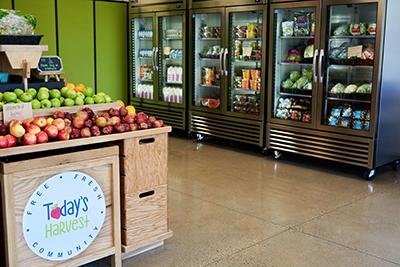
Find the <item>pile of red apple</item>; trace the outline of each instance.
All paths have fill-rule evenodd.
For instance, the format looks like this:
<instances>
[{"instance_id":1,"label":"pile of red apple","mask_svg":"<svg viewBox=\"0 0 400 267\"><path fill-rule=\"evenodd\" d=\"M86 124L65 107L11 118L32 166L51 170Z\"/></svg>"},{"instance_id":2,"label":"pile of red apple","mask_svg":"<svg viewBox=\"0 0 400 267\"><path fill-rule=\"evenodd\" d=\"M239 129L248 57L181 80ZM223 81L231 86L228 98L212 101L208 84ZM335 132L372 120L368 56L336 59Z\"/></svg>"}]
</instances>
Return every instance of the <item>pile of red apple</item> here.
<instances>
[{"instance_id":1,"label":"pile of red apple","mask_svg":"<svg viewBox=\"0 0 400 267\"><path fill-rule=\"evenodd\" d=\"M30 145L52 141L65 141L70 139L85 138L96 136L127 132L151 128L158 128L164 126L164 122L146 114L141 112L136 115L130 113L124 106L118 109L112 108L102 114L95 114L90 108L86 108L74 114L58 111L54 113L52 117L48 117L40 116L28 119L22 122L15 120L10 121L8 125L0 124L0 148L13 147L19 145Z\"/></svg>"}]
</instances>

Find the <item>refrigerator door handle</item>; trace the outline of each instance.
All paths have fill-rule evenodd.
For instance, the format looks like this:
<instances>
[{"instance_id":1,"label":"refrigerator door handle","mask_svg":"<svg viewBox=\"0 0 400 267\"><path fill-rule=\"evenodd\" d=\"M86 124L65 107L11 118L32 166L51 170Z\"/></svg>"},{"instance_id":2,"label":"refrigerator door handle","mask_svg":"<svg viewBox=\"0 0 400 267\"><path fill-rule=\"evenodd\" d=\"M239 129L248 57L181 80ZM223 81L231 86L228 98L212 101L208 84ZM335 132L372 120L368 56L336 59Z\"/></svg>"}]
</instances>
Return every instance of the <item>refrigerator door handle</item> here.
<instances>
[{"instance_id":1,"label":"refrigerator door handle","mask_svg":"<svg viewBox=\"0 0 400 267\"><path fill-rule=\"evenodd\" d=\"M313 74L314 82L317 83L318 83L317 65L317 59L319 52L319 51L317 48L314 53L313 60Z\"/></svg>"},{"instance_id":2,"label":"refrigerator door handle","mask_svg":"<svg viewBox=\"0 0 400 267\"><path fill-rule=\"evenodd\" d=\"M224 51L226 49L222 48L221 47L220 56L220 65L221 75L224 75L223 63L223 59Z\"/></svg>"},{"instance_id":3,"label":"refrigerator door handle","mask_svg":"<svg viewBox=\"0 0 400 267\"><path fill-rule=\"evenodd\" d=\"M227 60L228 50L226 47L224 55L224 68L225 76L228 76L227 64Z\"/></svg>"},{"instance_id":4,"label":"refrigerator door handle","mask_svg":"<svg viewBox=\"0 0 400 267\"><path fill-rule=\"evenodd\" d=\"M319 56L319 78L321 85L323 82L323 78L322 67L322 63L324 55L324 49L321 49Z\"/></svg>"},{"instance_id":5,"label":"refrigerator door handle","mask_svg":"<svg viewBox=\"0 0 400 267\"><path fill-rule=\"evenodd\" d=\"M157 46L155 49L155 68L158 72L159 68L157 64L158 60L159 49Z\"/></svg>"},{"instance_id":6,"label":"refrigerator door handle","mask_svg":"<svg viewBox=\"0 0 400 267\"><path fill-rule=\"evenodd\" d=\"M153 47L152 52L152 58L153 70L155 70L155 53L156 49L157 48Z\"/></svg>"}]
</instances>

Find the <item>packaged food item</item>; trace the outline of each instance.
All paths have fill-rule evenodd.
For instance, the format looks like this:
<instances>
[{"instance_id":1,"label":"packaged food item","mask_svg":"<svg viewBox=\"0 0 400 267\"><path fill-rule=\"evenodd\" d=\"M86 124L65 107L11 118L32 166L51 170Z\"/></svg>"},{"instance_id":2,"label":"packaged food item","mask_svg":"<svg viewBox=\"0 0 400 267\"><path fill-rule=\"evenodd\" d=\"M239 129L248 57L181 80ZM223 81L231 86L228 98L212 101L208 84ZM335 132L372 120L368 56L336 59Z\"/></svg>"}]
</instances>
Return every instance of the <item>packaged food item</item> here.
<instances>
[{"instance_id":1,"label":"packaged food item","mask_svg":"<svg viewBox=\"0 0 400 267\"><path fill-rule=\"evenodd\" d=\"M331 115L332 117L336 117L336 118L340 117L342 112L342 108L338 107L334 107L336 108L332 108L331 111Z\"/></svg>"},{"instance_id":2,"label":"packaged food item","mask_svg":"<svg viewBox=\"0 0 400 267\"><path fill-rule=\"evenodd\" d=\"M364 119L365 116L365 112L362 110L355 110L353 113L353 119L357 120L361 120Z\"/></svg>"},{"instance_id":3,"label":"packaged food item","mask_svg":"<svg viewBox=\"0 0 400 267\"><path fill-rule=\"evenodd\" d=\"M255 23L249 23L247 27L246 36L246 38L256 38L257 34L256 29L257 31L257 24Z\"/></svg>"},{"instance_id":4,"label":"packaged food item","mask_svg":"<svg viewBox=\"0 0 400 267\"><path fill-rule=\"evenodd\" d=\"M364 129L365 131L369 131L370 127L370 121L365 121L364 125Z\"/></svg>"},{"instance_id":5,"label":"packaged food item","mask_svg":"<svg viewBox=\"0 0 400 267\"><path fill-rule=\"evenodd\" d=\"M336 27L336 28L333 33L334 36L344 36L348 35L349 31L349 26L347 24L343 24Z\"/></svg>"},{"instance_id":6,"label":"packaged food item","mask_svg":"<svg viewBox=\"0 0 400 267\"><path fill-rule=\"evenodd\" d=\"M367 47L364 48L362 52L361 58L364 59L373 60L374 58L374 48L373 44L368 44Z\"/></svg>"},{"instance_id":7,"label":"packaged food item","mask_svg":"<svg viewBox=\"0 0 400 267\"><path fill-rule=\"evenodd\" d=\"M307 14L303 13L299 13L294 15L294 35L297 36L306 36L310 35L310 28L309 17Z\"/></svg>"},{"instance_id":8,"label":"packaged food item","mask_svg":"<svg viewBox=\"0 0 400 267\"><path fill-rule=\"evenodd\" d=\"M316 19L315 12L311 12L310 14L309 12L310 30L310 35L313 36L315 35L316 23Z\"/></svg>"},{"instance_id":9,"label":"packaged food item","mask_svg":"<svg viewBox=\"0 0 400 267\"><path fill-rule=\"evenodd\" d=\"M243 78L242 81L242 89L250 89L250 80L246 78Z\"/></svg>"},{"instance_id":10,"label":"packaged food item","mask_svg":"<svg viewBox=\"0 0 400 267\"><path fill-rule=\"evenodd\" d=\"M254 91L257 91L259 86L258 85L258 81L256 80L250 80L250 89Z\"/></svg>"},{"instance_id":11,"label":"packaged food item","mask_svg":"<svg viewBox=\"0 0 400 267\"><path fill-rule=\"evenodd\" d=\"M310 44L312 45L309 45L305 48L304 53L304 58L307 59L312 59L314 55L314 44Z\"/></svg>"},{"instance_id":12,"label":"packaged food item","mask_svg":"<svg viewBox=\"0 0 400 267\"><path fill-rule=\"evenodd\" d=\"M302 121L305 122L311 122L311 114L310 113L307 113L303 114L303 116Z\"/></svg>"},{"instance_id":13,"label":"packaged food item","mask_svg":"<svg viewBox=\"0 0 400 267\"><path fill-rule=\"evenodd\" d=\"M37 24L37 20L35 16L29 14L14 10L0 9L0 34L5 35L27 35L34 34L35 29Z\"/></svg>"},{"instance_id":14,"label":"packaged food item","mask_svg":"<svg viewBox=\"0 0 400 267\"><path fill-rule=\"evenodd\" d=\"M237 38L246 38L247 26L245 25L239 25L235 27L235 34Z\"/></svg>"},{"instance_id":15,"label":"packaged food item","mask_svg":"<svg viewBox=\"0 0 400 267\"><path fill-rule=\"evenodd\" d=\"M235 40L234 47L234 58L236 59L240 59L240 58L242 54L242 41L238 40Z\"/></svg>"},{"instance_id":16,"label":"packaged food item","mask_svg":"<svg viewBox=\"0 0 400 267\"><path fill-rule=\"evenodd\" d=\"M234 86L235 88L240 89L242 86L242 77L236 76L235 77L234 82Z\"/></svg>"},{"instance_id":17,"label":"packaged food item","mask_svg":"<svg viewBox=\"0 0 400 267\"><path fill-rule=\"evenodd\" d=\"M260 77L261 73L261 70L257 69L252 69L251 72L251 79L256 80L262 77Z\"/></svg>"},{"instance_id":18,"label":"packaged food item","mask_svg":"<svg viewBox=\"0 0 400 267\"><path fill-rule=\"evenodd\" d=\"M339 119L339 126L345 128L350 128L351 126L351 122L353 121L349 118L343 118L343 117Z\"/></svg>"},{"instance_id":19,"label":"packaged food item","mask_svg":"<svg viewBox=\"0 0 400 267\"><path fill-rule=\"evenodd\" d=\"M328 120L328 125L330 126L337 127L339 123L339 119L338 118L334 116L330 116Z\"/></svg>"},{"instance_id":20,"label":"packaged food item","mask_svg":"<svg viewBox=\"0 0 400 267\"><path fill-rule=\"evenodd\" d=\"M369 121L370 119L370 111L368 110L369 111L365 111L365 119Z\"/></svg>"},{"instance_id":21,"label":"packaged food item","mask_svg":"<svg viewBox=\"0 0 400 267\"><path fill-rule=\"evenodd\" d=\"M303 60L302 56L302 52L298 49L290 49L288 52L287 62L298 63L302 61Z\"/></svg>"},{"instance_id":22,"label":"packaged food item","mask_svg":"<svg viewBox=\"0 0 400 267\"><path fill-rule=\"evenodd\" d=\"M348 106L344 108L342 112L342 118L352 118L353 116L353 111L351 107L352 106Z\"/></svg>"},{"instance_id":23,"label":"packaged food item","mask_svg":"<svg viewBox=\"0 0 400 267\"><path fill-rule=\"evenodd\" d=\"M361 120L353 120L352 127L355 130L362 130L364 126L364 122Z\"/></svg>"},{"instance_id":24,"label":"packaged food item","mask_svg":"<svg viewBox=\"0 0 400 267\"><path fill-rule=\"evenodd\" d=\"M245 79L250 79L251 77L251 71L248 69L243 69L242 72L242 78Z\"/></svg>"},{"instance_id":25,"label":"packaged food item","mask_svg":"<svg viewBox=\"0 0 400 267\"><path fill-rule=\"evenodd\" d=\"M357 23L353 24L350 24L349 26L349 30L350 34L354 36L363 35L366 33L366 24L364 23Z\"/></svg>"},{"instance_id":26,"label":"packaged food item","mask_svg":"<svg viewBox=\"0 0 400 267\"><path fill-rule=\"evenodd\" d=\"M368 24L367 33L370 35L376 35L376 27L377 27L376 23L370 23Z\"/></svg>"},{"instance_id":27,"label":"packaged food item","mask_svg":"<svg viewBox=\"0 0 400 267\"><path fill-rule=\"evenodd\" d=\"M356 86L358 85L352 84L348 85L344 90L344 93L347 94L351 94L356 92L358 87Z\"/></svg>"},{"instance_id":28,"label":"packaged food item","mask_svg":"<svg viewBox=\"0 0 400 267\"><path fill-rule=\"evenodd\" d=\"M294 34L294 21L286 21L282 22L282 36L293 36Z\"/></svg>"}]
</instances>

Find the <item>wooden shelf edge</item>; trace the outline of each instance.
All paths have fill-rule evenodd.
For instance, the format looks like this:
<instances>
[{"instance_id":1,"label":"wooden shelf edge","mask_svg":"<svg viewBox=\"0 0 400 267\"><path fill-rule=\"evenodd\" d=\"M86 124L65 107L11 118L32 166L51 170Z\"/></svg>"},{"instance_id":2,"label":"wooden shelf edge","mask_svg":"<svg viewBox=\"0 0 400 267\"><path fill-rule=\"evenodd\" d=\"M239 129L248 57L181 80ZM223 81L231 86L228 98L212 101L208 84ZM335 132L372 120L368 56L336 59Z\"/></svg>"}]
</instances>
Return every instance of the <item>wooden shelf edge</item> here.
<instances>
[{"instance_id":1,"label":"wooden shelf edge","mask_svg":"<svg viewBox=\"0 0 400 267\"><path fill-rule=\"evenodd\" d=\"M150 239L148 242L141 243L141 245L132 245L128 246L126 245L122 245L122 252L124 253L123 257L124 259L129 258L129 256L128 254L133 255L135 255L135 253L141 250L146 247L164 240L171 238L173 235L173 231L169 230L169 231L165 233ZM128 256L126 256L124 255L128 255Z\"/></svg>"},{"instance_id":2,"label":"wooden shelf edge","mask_svg":"<svg viewBox=\"0 0 400 267\"><path fill-rule=\"evenodd\" d=\"M116 134L104 135L93 137L76 139L65 141L56 141L47 143L9 148L0 149L0 158L5 157L24 154L47 151L80 146L102 143L108 142L119 141L119 140L135 138L139 137L155 135L164 133L168 133L172 131L172 126L166 126L161 128L154 128L145 130L141 130L130 132Z\"/></svg>"}]
</instances>

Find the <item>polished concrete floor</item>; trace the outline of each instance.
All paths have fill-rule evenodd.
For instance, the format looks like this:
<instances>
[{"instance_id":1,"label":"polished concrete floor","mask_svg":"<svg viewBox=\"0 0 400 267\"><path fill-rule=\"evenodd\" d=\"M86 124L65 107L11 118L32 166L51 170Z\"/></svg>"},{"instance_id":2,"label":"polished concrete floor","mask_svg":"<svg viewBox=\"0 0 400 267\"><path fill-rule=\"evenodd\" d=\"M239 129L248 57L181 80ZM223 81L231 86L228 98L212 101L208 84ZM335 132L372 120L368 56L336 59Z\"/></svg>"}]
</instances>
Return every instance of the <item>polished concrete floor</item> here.
<instances>
[{"instance_id":1,"label":"polished concrete floor","mask_svg":"<svg viewBox=\"0 0 400 267\"><path fill-rule=\"evenodd\" d=\"M174 236L165 242L164 247L125 261L124 266L134 267L173 266L396 266L400 265L400 172L395 172L390 168L381 168L374 182L367 182L360 178L360 170L353 168L311 159L290 156L280 161L276 161L270 156L263 156L256 151L239 149L234 146L203 143L172 137L170 141L169 154L169 205L170 227L174 232Z\"/></svg>"}]
</instances>

